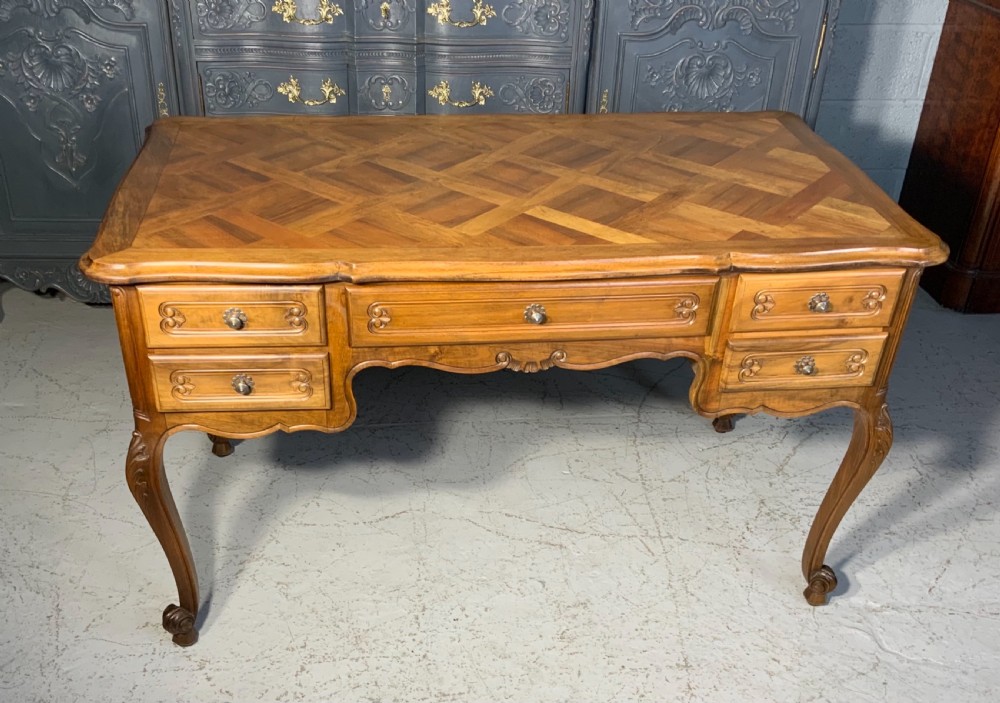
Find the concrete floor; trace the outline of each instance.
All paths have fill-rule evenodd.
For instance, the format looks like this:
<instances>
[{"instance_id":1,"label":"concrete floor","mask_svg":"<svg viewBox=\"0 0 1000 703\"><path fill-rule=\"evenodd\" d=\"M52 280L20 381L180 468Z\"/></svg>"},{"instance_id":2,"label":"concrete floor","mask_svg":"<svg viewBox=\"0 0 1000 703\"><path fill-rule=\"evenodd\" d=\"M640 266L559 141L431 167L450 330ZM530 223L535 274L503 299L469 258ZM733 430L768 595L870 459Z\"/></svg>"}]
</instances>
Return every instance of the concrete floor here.
<instances>
[{"instance_id":1,"label":"concrete floor","mask_svg":"<svg viewBox=\"0 0 1000 703\"><path fill-rule=\"evenodd\" d=\"M168 472L195 551L206 613L197 646L178 649L158 625L160 610L176 597L166 561L124 483L123 460L130 432L130 410L111 311L13 290L4 293L0 341L0 697L4 703L43 701L741 701L996 701L1000 695L1000 416L997 408L1000 317L960 317L921 297L901 353L890 394L896 425L895 449L835 536L829 560L843 578L831 605L812 609L802 600L798 558L813 514L847 444L851 414L843 409L801 420L744 418L730 435L718 435L686 405L691 373L686 362L632 364L601 372L454 376L422 369L365 371L358 379L359 421L343 435L276 435L239 444L233 457L215 458L204 435L182 432L166 444Z\"/></svg>"}]
</instances>

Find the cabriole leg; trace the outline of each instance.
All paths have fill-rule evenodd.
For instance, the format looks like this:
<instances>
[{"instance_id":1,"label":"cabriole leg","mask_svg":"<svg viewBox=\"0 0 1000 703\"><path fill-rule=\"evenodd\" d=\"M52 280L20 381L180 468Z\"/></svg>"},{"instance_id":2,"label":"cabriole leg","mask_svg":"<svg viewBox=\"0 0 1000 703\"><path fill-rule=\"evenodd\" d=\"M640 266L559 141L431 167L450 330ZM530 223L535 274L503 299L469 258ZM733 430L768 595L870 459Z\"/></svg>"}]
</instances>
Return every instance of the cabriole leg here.
<instances>
[{"instance_id":1,"label":"cabriole leg","mask_svg":"<svg viewBox=\"0 0 1000 703\"><path fill-rule=\"evenodd\" d=\"M829 593L837 587L836 575L830 567L824 564L828 547L832 537L847 511L882 463L892 445L893 433L891 420L883 391L869 407L856 409L852 439L846 454L825 496L812 525L803 555L802 568L807 584L804 595L809 604L816 606L825 604Z\"/></svg>"},{"instance_id":2,"label":"cabriole leg","mask_svg":"<svg viewBox=\"0 0 1000 703\"><path fill-rule=\"evenodd\" d=\"M128 486L163 548L173 573L178 591L180 605L171 604L163 611L162 626L173 635L173 642L181 646L190 646L197 641L198 635L195 622L199 602L197 578L192 554L163 469L162 454L166 437L161 423L138 420L127 454L126 475Z\"/></svg>"}]
</instances>

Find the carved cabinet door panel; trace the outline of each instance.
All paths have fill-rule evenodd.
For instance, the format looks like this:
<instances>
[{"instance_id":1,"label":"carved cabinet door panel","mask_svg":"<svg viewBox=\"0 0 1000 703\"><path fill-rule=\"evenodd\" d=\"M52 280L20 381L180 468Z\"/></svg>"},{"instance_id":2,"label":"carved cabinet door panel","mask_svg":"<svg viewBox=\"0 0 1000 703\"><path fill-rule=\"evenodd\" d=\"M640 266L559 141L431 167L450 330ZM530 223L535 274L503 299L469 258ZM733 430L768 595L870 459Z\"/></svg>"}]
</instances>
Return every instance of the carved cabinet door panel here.
<instances>
[{"instance_id":1,"label":"carved cabinet door panel","mask_svg":"<svg viewBox=\"0 0 1000 703\"><path fill-rule=\"evenodd\" d=\"M169 43L159 31L166 26L165 6L128 0L4 0L0 5L0 275L28 289L57 288L83 300L107 300L106 290L81 277L75 262L91 242L114 189L140 147L146 126L176 101L169 69Z\"/></svg>"},{"instance_id":2,"label":"carved cabinet door panel","mask_svg":"<svg viewBox=\"0 0 1000 703\"><path fill-rule=\"evenodd\" d=\"M818 103L818 81L823 65L823 50L839 8L839 0L626 0L600 3L587 104L590 111L724 111L787 110L812 120Z\"/></svg>"}]
</instances>

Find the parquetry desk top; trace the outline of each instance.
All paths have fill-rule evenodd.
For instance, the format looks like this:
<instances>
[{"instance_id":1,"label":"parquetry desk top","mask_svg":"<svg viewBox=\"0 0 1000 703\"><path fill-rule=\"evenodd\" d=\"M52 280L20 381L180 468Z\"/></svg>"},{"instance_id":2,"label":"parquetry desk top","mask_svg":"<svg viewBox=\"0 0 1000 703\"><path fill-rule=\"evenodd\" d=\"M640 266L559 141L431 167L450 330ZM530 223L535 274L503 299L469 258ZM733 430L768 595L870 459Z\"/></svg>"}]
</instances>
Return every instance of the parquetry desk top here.
<instances>
[{"instance_id":1,"label":"parquetry desk top","mask_svg":"<svg viewBox=\"0 0 1000 703\"><path fill-rule=\"evenodd\" d=\"M728 114L670 114L357 118L292 117L163 119L151 126L147 143L113 199L97 240L80 265L87 276L104 283L125 284L170 280L283 282L425 280L534 280L660 275L679 272L891 264L927 265L944 261L947 251L939 239L907 216L855 166L819 138L797 117L782 113Z\"/></svg>"}]
</instances>

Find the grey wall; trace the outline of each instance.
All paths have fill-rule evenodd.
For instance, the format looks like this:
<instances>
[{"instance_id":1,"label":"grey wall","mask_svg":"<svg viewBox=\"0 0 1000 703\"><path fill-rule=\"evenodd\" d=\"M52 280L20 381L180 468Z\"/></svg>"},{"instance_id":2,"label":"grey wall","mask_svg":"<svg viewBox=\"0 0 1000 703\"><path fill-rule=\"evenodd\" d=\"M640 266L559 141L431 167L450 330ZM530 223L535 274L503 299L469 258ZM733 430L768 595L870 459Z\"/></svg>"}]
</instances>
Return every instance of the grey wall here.
<instances>
[{"instance_id":1,"label":"grey wall","mask_svg":"<svg viewBox=\"0 0 1000 703\"><path fill-rule=\"evenodd\" d=\"M816 128L817 132L850 157L893 197L898 198L903 181L947 7L949 0L844 0L829 69L824 86Z\"/></svg>"}]
</instances>

